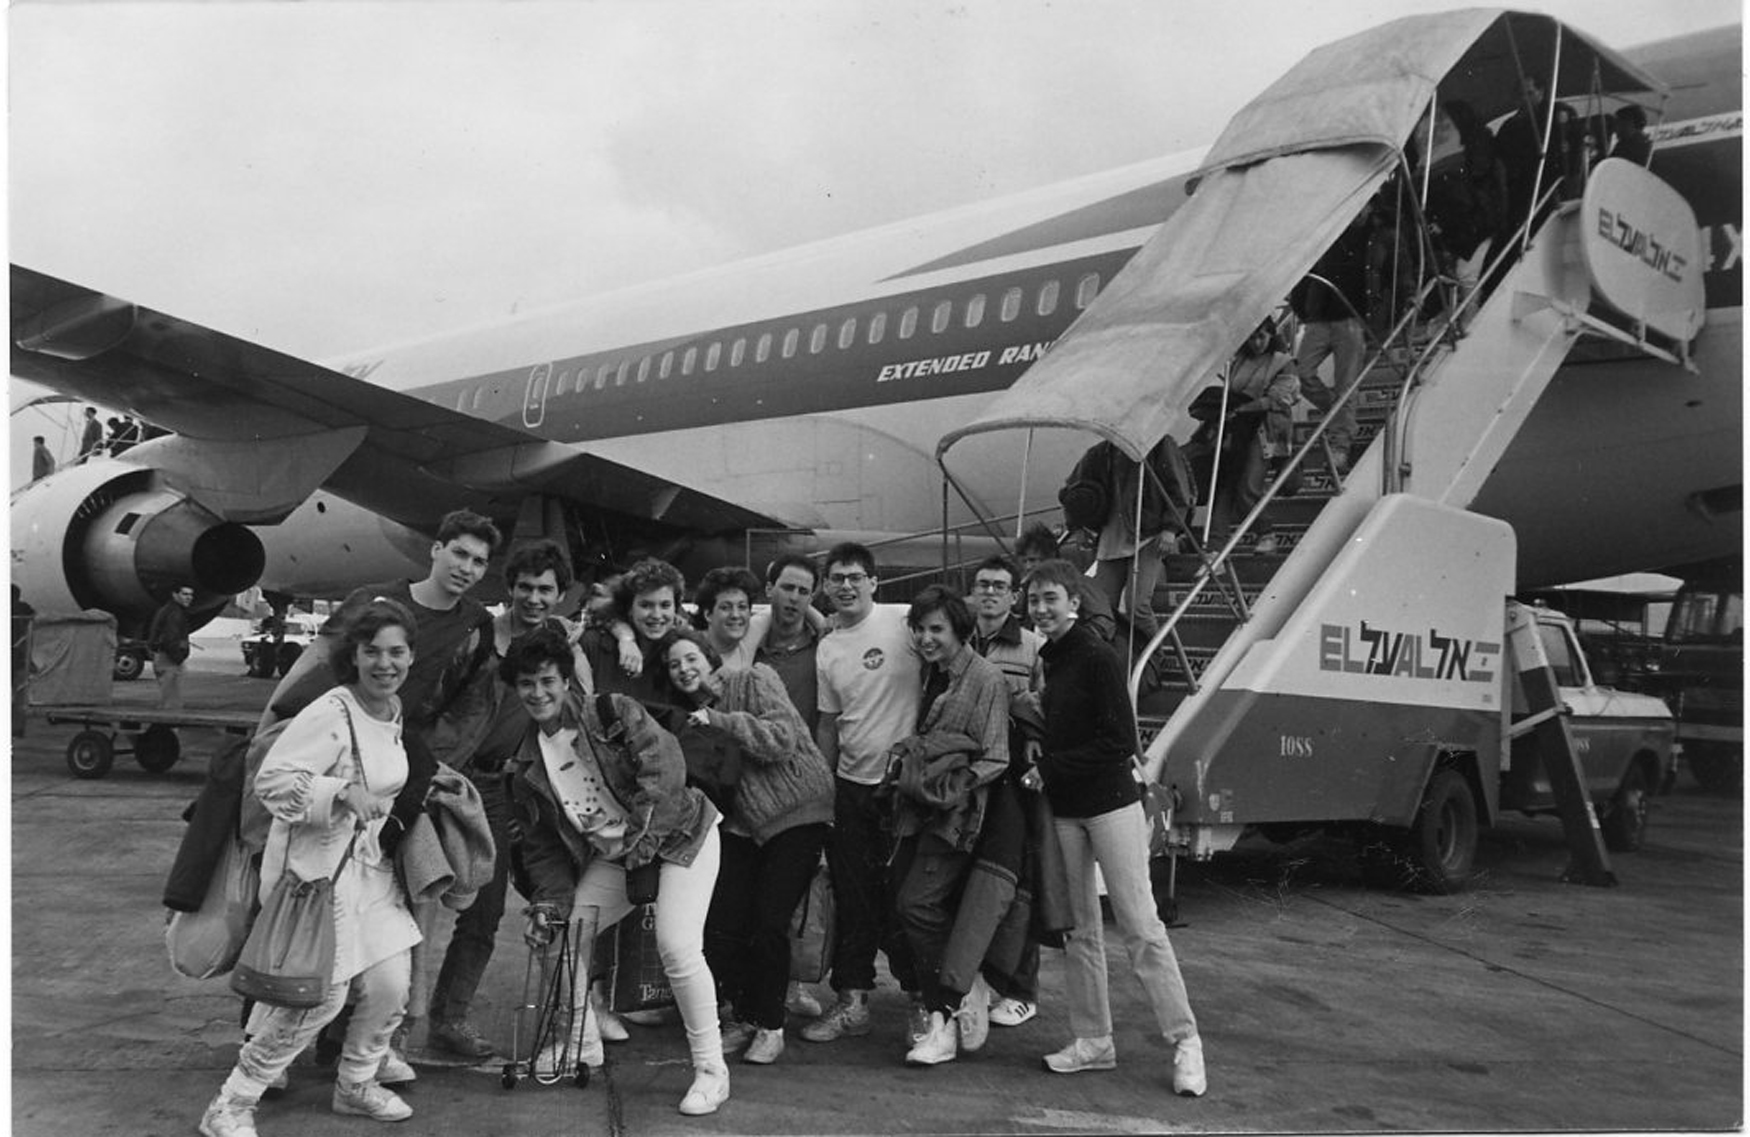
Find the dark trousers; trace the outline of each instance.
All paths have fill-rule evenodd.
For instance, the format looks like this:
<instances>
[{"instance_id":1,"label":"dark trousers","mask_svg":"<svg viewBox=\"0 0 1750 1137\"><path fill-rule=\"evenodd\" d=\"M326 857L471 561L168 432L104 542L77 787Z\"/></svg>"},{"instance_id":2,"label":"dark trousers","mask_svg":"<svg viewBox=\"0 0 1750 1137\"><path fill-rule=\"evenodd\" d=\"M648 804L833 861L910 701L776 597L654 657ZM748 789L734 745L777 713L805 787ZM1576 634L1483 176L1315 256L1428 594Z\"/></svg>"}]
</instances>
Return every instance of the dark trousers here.
<instances>
[{"instance_id":1,"label":"dark trousers","mask_svg":"<svg viewBox=\"0 0 1750 1137\"><path fill-rule=\"evenodd\" d=\"M764 1029L781 1030L785 1023L785 1002L791 959L789 932L794 912L811 882L830 829L824 822L785 829L760 846L751 838L721 831L722 860L706 923L705 955L723 998L733 1004L737 1018Z\"/></svg>"},{"instance_id":2,"label":"dark trousers","mask_svg":"<svg viewBox=\"0 0 1750 1137\"><path fill-rule=\"evenodd\" d=\"M497 932L505 907L510 861L510 806L504 774L470 774L470 779L478 790L495 846L496 854L492 878L477 894L472 904L458 914L455 928L430 997L429 1012L431 1020L455 1023L466 1021L471 1004L493 954Z\"/></svg>"},{"instance_id":3,"label":"dark trousers","mask_svg":"<svg viewBox=\"0 0 1750 1137\"><path fill-rule=\"evenodd\" d=\"M926 1007L951 1013L966 991L944 987L940 970L962 893L973 862L972 853L959 851L935 834L921 833L902 839L891 868L897 884L895 907L912 953L912 961Z\"/></svg>"},{"instance_id":4,"label":"dark trousers","mask_svg":"<svg viewBox=\"0 0 1750 1137\"><path fill-rule=\"evenodd\" d=\"M836 779L834 831L829 854L836 912L835 956L831 984L836 991L871 990L875 987L875 955L878 948L886 953L890 971L905 991L917 991L909 946L893 912L888 867L889 854L893 846L888 801L876 798L876 787L852 782Z\"/></svg>"}]
</instances>

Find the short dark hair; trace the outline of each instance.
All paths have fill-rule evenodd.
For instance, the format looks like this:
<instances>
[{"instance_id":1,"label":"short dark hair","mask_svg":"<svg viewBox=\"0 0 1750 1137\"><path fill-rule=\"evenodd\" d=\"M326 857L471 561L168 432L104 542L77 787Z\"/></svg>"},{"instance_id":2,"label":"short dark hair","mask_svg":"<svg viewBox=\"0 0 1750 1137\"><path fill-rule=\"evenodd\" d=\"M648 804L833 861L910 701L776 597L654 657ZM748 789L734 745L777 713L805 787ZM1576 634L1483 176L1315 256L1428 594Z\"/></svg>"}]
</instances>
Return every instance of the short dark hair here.
<instances>
[{"instance_id":1,"label":"short dark hair","mask_svg":"<svg viewBox=\"0 0 1750 1137\"><path fill-rule=\"evenodd\" d=\"M750 570L740 566L722 566L708 571L699 582L694 599L697 610L698 626L703 627L707 616L714 607L719 596L722 592L741 590L751 604L761 596L760 581Z\"/></svg>"},{"instance_id":2,"label":"short dark hair","mask_svg":"<svg viewBox=\"0 0 1750 1137\"><path fill-rule=\"evenodd\" d=\"M1045 522L1033 522L1024 528L1017 539L1015 548L1017 556L1027 556L1031 551L1048 558L1056 556L1059 546L1059 538Z\"/></svg>"},{"instance_id":3,"label":"short dark hair","mask_svg":"<svg viewBox=\"0 0 1750 1137\"><path fill-rule=\"evenodd\" d=\"M654 678L659 689L673 691L667 669L667 659L669 650L678 643L685 642L695 644L715 670L722 666L722 656L702 632L694 629L676 626L664 634L656 643L655 659L661 664Z\"/></svg>"},{"instance_id":4,"label":"short dark hair","mask_svg":"<svg viewBox=\"0 0 1750 1137\"><path fill-rule=\"evenodd\" d=\"M1009 576L1012 587L1018 587L1022 576L1018 565L1014 559L1006 555L1000 554L994 554L985 558L974 567L974 578L979 572L992 571L1000 571L1005 573Z\"/></svg>"},{"instance_id":5,"label":"short dark hair","mask_svg":"<svg viewBox=\"0 0 1750 1137\"><path fill-rule=\"evenodd\" d=\"M629 615L636 596L665 587L670 588L676 605L680 603L685 590L684 577L674 566L665 561L654 558L644 558L634 563L615 583L613 593L614 602L621 615Z\"/></svg>"},{"instance_id":6,"label":"short dark hair","mask_svg":"<svg viewBox=\"0 0 1750 1137\"><path fill-rule=\"evenodd\" d=\"M1636 104L1628 104L1618 109L1614 116L1619 123L1640 129L1644 129L1647 125L1648 120L1644 108Z\"/></svg>"},{"instance_id":7,"label":"short dark hair","mask_svg":"<svg viewBox=\"0 0 1750 1137\"><path fill-rule=\"evenodd\" d=\"M550 623L513 638L499 664L498 675L503 684L513 685L519 677L538 673L546 663L552 663L557 667L559 675L569 684L575 676L575 670L572 645L563 632Z\"/></svg>"},{"instance_id":8,"label":"short dark hair","mask_svg":"<svg viewBox=\"0 0 1750 1137\"><path fill-rule=\"evenodd\" d=\"M796 553L788 553L774 559L768 567L765 580L768 585L775 585L785 569L793 567L800 568L808 573L813 584L818 585L822 570L821 566L812 559L804 555Z\"/></svg>"},{"instance_id":9,"label":"short dark hair","mask_svg":"<svg viewBox=\"0 0 1750 1137\"><path fill-rule=\"evenodd\" d=\"M342 685L359 681L355 656L356 648L370 643L382 628L396 626L404 629L409 646L414 647L417 633L417 622L411 611L398 601L388 597L377 596L365 603L349 616L329 650L330 669Z\"/></svg>"},{"instance_id":10,"label":"short dark hair","mask_svg":"<svg viewBox=\"0 0 1750 1137\"><path fill-rule=\"evenodd\" d=\"M33 436L33 442L41 444L45 442L45 437L41 435L36 435L38 436Z\"/></svg>"},{"instance_id":11,"label":"short dark hair","mask_svg":"<svg viewBox=\"0 0 1750 1137\"><path fill-rule=\"evenodd\" d=\"M976 626L975 621L969 607L959 593L947 586L938 584L926 587L914 598L908 610L906 618L908 625L914 629L918 628L926 617L935 611L941 611L946 617L958 640L964 641L970 638Z\"/></svg>"},{"instance_id":12,"label":"short dark hair","mask_svg":"<svg viewBox=\"0 0 1750 1137\"><path fill-rule=\"evenodd\" d=\"M843 542L832 547L828 552L823 562L823 567L828 571L834 564L856 564L872 577L877 575L876 560L871 550L864 545L854 542Z\"/></svg>"},{"instance_id":13,"label":"short dark hair","mask_svg":"<svg viewBox=\"0 0 1750 1137\"><path fill-rule=\"evenodd\" d=\"M435 539L439 545L446 545L459 536L470 536L485 542L489 552L496 550L501 540L500 532L490 519L482 515L466 509L459 509L446 514L441 521Z\"/></svg>"},{"instance_id":14,"label":"short dark hair","mask_svg":"<svg viewBox=\"0 0 1750 1137\"><path fill-rule=\"evenodd\" d=\"M1027 574L1024 585L1029 590L1037 585L1056 584L1064 588L1071 597L1080 596L1080 583L1085 577L1070 561L1059 558L1044 561L1037 565Z\"/></svg>"},{"instance_id":15,"label":"short dark hair","mask_svg":"<svg viewBox=\"0 0 1750 1137\"><path fill-rule=\"evenodd\" d=\"M570 588L573 578L567 558L558 543L549 539L539 539L518 544L510 550L504 566L503 579L507 588L513 587L520 576L537 577L548 571L553 571L559 592L563 593Z\"/></svg>"}]
</instances>

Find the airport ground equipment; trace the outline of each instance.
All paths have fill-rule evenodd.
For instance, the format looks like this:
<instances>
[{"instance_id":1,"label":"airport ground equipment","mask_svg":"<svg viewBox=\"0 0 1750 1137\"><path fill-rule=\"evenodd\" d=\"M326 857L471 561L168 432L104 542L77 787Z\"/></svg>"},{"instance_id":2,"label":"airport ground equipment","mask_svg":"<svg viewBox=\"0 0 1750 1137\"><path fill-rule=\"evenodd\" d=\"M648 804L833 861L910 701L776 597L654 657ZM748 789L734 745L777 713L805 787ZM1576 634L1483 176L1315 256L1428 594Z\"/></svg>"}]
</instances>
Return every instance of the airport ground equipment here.
<instances>
[{"instance_id":1,"label":"airport ground equipment","mask_svg":"<svg viewBox=\"0 0 1750 1137\"><path fill-rule=\"evenodd\" d=\"M1659 667L1651 688L1666 698L1677 717L1683 759L1698 783L1712 792L1730 795L1741 793L1743 776L1743 609L1741 576L1687 580L1678 591L1658 654Z\"/></svg>"},{"instance_id":2,"label":"airport ground equipment","mask_svg":"<svg viewBox=\"0 0 1750 1137\"><path fill-rule=\"evenodd\" d=\"M72 706L32 707L30 711L52 725L79 725L82 729L67 743L66 760L70 773L81 779L101 779L109 773L117 756L133 756L146 771L159 774L173 768L183 752L177 730L183 728L209 729L244 738L252 734L259 718L259 713L206 710L144 710L114 706Z\"/></svg>"},{"instance_id":3,"label":"airport ground equipment","mask_svg":"<svg viewBox=\"0 0 1750 1137\"><path fill-rule=\"evenodd\" d=\"M552 940L538 947L530 945L520 997L513 1012L511 1058L502 1068L500 1082L503 1089L512 1090L527 1076L542 1085L553 1085L569 1078L578 1089L587 1088L591 1070L573 1044L575 1017L586 1012L577 1008L574 994L579 983L588 983L577 974L579 935L570 923L558 925ZM558 1043L557 1061L549 1068L539 1064L544 1050Z\"/></svg>"},{"instance_id":4,"label":"airport ground equipment","mask_svg":"<svg viewBox=\"0 0 1750 1137\"><path fill-rule=\"evenodd\" d=\"M1348 470L1328 441L1328 420L1312 419L1256 504L1225 533L1191 516L1180 554L1166 558L1168 604L1152 642L1132 637L1132 695L1148 734L1146 774L1173 789L1175 843L1199 860L1229 848L1247 831L1280 838L1334 825L1363 837L1363 856L1423 887L1447 892L1464 886L1479 830L1504 809L1502 772L1512 767L1512 675L1532 674L1531 731L1550 779L1547 805L1563 813L1578 880L1607 884L1610 871L1546 667L1508 648L1508 599L1519 585L1519 543L1538 540L1481 511L1480 497L1557 372L1583 338L1591 350L1684 375L1706 312L1701 236L1686 198L1652 169L1610 158L1569 178L1539 171L1542 188L1514 237L1489 250L1474 286L1448 271L1425 213L1442 159L1422 164L1416 154L1433 154L1433 99L1465 98L1488 120L1508 114L1521 60L1540 60L1547 86L1577 115L1663 97L1657 82L1568 28L1517 14L1470 12L1408 18L1319 49L1237 115L1206 158L1193 194L1041 360L977 420L944 436L937 451L950 486L957 486L947 452L958 440L984 431L1069 429L1097 433L1138 462L1165 433L1187 433L1193 399L1219 381L1235 351L1362 210L1381 216L1393 279L1372 312L1361 378L1338 396L1359 409L1367 427ZM1640 218L1626 240L1616 221Z\"/></svg>"}]
</instances>

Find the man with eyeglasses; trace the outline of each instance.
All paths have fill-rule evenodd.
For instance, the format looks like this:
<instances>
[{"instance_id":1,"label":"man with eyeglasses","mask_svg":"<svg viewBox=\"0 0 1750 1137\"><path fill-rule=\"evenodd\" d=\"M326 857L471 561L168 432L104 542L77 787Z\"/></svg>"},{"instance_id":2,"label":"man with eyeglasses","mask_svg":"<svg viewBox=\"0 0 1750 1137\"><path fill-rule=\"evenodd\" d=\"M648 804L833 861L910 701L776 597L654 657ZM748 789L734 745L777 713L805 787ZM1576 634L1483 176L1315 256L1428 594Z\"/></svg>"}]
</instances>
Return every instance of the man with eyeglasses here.
<instances>
[{"instance_id":1,"label":"man with eyeglasses","mask_svg":"<svg viewBox=\"0 0 1750 1137\"><path fill-rule=\"evenodd\" d=\"M818 645L816 655L819 719L815 737L829 765L836 771L834 830L829 853L837 915L832 983L838 1001L800 1033L814 1043L870 1033L869 997L875 983L875 953L885 950L892 975L914 999L913 1030L917 1031L922 1005L910 953L891 904L886 863L892 842L887 802L877 796L894 743L914 732L922 693L923 665L902 610L879 608L874 601L877 582L874 555L864 546L848 542L834 547L826 557L826 594L834 609L834 626Z\"/></svg>"}]
</instances>

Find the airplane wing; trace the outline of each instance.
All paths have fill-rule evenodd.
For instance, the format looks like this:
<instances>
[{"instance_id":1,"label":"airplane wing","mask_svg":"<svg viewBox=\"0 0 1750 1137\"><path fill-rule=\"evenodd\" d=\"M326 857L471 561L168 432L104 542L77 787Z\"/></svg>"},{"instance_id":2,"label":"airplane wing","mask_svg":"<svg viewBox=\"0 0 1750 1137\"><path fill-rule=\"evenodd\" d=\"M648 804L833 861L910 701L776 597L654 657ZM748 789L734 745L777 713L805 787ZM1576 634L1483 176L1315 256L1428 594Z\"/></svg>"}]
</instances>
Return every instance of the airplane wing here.
<instances>
[{"instance_id":1,"label":"airplane wing","mask_svg":"<svg viewBox=\"0 0 1750 1137\"><path fill-rule=\"evenodd\" d=\"M356 444L325 466L324 489L411 528L428 530L451 508L504 509L529 493L556 495L580 505L679 530L710 533L783 525L782 521L590 453L412 397L253 343L63 281L16 264L11 267L12 374L80 399L125 409L198 445L260 463L278 446L289 456L303 443L357 435Z\"/></svg>"}]
</instances>

